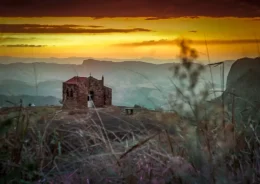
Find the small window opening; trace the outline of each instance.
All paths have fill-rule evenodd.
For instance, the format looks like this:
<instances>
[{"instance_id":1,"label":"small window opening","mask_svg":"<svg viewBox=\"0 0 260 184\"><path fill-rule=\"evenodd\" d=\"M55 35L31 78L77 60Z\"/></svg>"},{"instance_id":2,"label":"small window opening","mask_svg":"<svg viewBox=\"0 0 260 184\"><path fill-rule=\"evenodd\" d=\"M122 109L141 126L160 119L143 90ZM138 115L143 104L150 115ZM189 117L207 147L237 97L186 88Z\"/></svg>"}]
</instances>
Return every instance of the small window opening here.
<instances>
[{"instance_id":1,"label":"small window opening","mask_svg":"<svg viewBox=\"0 0 260 184\"><path fill-rule=\"evenodd\" d=\"M88 97L88 101L93 100L94 96L94 92L92 91L91 90Z\"/></svg>"}]
</instances>

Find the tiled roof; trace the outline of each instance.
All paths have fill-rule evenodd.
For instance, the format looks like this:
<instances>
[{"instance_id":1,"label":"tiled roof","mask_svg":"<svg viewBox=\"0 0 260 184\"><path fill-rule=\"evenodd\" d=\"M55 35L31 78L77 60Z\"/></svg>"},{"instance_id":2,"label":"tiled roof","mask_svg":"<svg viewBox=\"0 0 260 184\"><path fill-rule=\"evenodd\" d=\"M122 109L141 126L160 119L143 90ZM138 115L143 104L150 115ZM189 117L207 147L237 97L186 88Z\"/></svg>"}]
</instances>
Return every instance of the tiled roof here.
<instances>
[{"instance_id":1,"label":"tiled roof","mask_svg":"<svg viewBox=\"0 0 260 184\"><path fill-rule=\"evenodd\" d=\"M74 76L74 77L66 81L65 83L70 84L77 84L79 81L81 83L87 81L87 77L82 77Z\"/></svg>"},{"instance_id":2,"label":"tiled roof","mask_svg":"<svg viewBox=\"0 0 260 184\"><path fill-rule=\"evenodd\" d=\"M104 85L105 88L113 90L112 89L112 88L105 86Z\"/></svg>"}]
</instances>

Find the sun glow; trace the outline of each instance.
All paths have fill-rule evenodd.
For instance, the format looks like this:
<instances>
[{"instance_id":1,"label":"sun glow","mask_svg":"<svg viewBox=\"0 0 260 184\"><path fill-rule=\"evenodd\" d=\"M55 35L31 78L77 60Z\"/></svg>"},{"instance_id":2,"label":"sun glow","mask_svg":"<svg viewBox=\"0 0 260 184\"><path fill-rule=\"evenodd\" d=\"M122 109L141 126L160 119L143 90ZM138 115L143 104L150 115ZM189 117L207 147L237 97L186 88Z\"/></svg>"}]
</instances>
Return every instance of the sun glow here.
<instances>
[{"instance_id":1,"label":"sun glow","mask_svg":"<svg viewBox=\"0 0 260 184\"><path fill-rule=\"evenodd\" d=\"M202 41L209 40L208 46L211 58L214 60L225 59L236 59L240 57L254 57L258 55L257 48L257 38L260 38L260 27L259 20L250 18L211 18L207 17L191 18L180 18L156 20L145 20L148 18L110 18L96 19L80 17L52 18L54 17L44 17L40 18L1 18L0 22L3 28L8 27L8 25L19 25L20 32L16 32L17 29L6 31L7 29L2 29L0 48L1 47L0 55L27 57L98 57L127 58L152 57L161 58L175 58L178 53L178 48L175 43L169 44L168 41L180 38L187 38L193 40L200 40ZM196 43L192 45L199 51L201 60L206 60L206 49L205 45ZM210 40L220 40L224 42L227 40L236 40L236 43L228 44L210 44ZM248 43L242 42L242 39L254 40ZM53 31L52 33L45 33L46 29ZM83 29L83 33L78 33L78 29ZM21 27L26 24L27 28ZM247 27L247 29L242 29L242 27ZM46 27L51 25L55 27ZM34 30L28 32L25 30ZM34 25L30 27L27 26Z\"/></svg>"}]
</instances>

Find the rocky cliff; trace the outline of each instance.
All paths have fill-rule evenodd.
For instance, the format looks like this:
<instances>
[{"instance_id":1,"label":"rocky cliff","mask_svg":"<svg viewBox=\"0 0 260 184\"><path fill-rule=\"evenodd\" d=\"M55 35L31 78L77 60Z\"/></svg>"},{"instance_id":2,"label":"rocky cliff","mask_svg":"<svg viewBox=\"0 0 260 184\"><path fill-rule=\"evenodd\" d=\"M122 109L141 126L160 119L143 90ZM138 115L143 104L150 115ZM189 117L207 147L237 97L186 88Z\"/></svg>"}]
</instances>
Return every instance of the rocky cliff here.
<instances>
[{"instance_id":1,"label":"rocky cliff","mask_svg":"<svg viewBox=\"0 0 260 184\"><path fill-rule=\"evenodd\" d=\"M256 116L259 112L260 106L260 57L254 59L248 58L243 58L236 61L232 66L228 75L227 79L226 90L224 94L225 96L225 101L227 106L230 111L232 107L232 97L234 92L235 98L235 106L234 104L236 114L236 118L245 121L250 117Z\"/></svg>"}]
</instances>

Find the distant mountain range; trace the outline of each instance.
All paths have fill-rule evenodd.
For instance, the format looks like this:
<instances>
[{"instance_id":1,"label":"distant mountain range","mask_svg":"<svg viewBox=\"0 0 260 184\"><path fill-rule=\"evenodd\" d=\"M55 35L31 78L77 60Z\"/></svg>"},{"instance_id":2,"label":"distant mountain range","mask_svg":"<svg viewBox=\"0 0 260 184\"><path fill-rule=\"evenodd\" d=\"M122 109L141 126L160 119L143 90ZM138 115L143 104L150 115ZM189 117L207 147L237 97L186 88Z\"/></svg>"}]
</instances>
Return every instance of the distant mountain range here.
<instances>
[{"instance_id":1,"label":"distant mountain range","mask_svg":"<svg viewBox=\"0 0 260 184\"><path fill-rule=\"evenodd\" d=\"M173 77L172 72L168 70L170 67L179 65L179 63L173 63L155 64L139 61L127 61L121 62L103 61L91 59L82 60L80 64L64 64L50 63L56 61L56 58L40 59L35 58L30 60L13 58L11 58L13 63L9 64L0 64L0 94L9 95L26 95L53 96L57 98L61 98L62 82L65 81L74 76L89 76L90 74L94 77L100 79L104 75L105 81L105 85L113 89L113 103L117 105L132 105L136 104L143 105L147 105L151 108L157 107L167 103L168 94L176 90L170 80L171 79L178 85L178 80ZM212 67L213 82L216 88L219 88L221 83L221 66ZM205 65L205 71L201 73L200 83L202 84L211 82L210 66ZM234 61L225 61L225 76L227 76L230 68ZM0 57L0 62L5 63L11 62L9 58ZM24 60L33 62L35 63L23 63ZM67 58L67 60L73 61L76 58ZM9 62L1 62L4 59L9 59Z\"/></svg>"},{"instance_id":2,"label":"distant mountain range","mask_svg":"<svg viewBox=\"0 0 260 184\"><path fill-rule=\"evenodd\" d=\"M36 62L41 63L39 62L49 63L68 64L81 64L83 60L92 59L103 61L112 61L116 62L131 61L140 61L157 64L172 63L177 63L180 61L177 59L161 59L149 57L134 58L128 59L124 59L106 58L102 58L82 57L78 57L58 58L54 57L46 58L35 58L29 57L31 58L21 57L16 57L4 56L0 56L0 63L4 64L19 63L32 63ZM199 63L205 63L208 61L199 61Z\"/></svg>"},{"instance_id":3,"label":"distant mountain range","mask_svg":"<svg viewBox=\"0 0 260 184\"><path fill-rule=\"evenodd\" d=\"M25 82L17 80L3 80L1 81L0 82L0 94L7 95L19 95L46 96L54 96L59 97L61 96L62 88L62 81L55 80L51 81L47 81L41 82L37 84L37 88L35 85L29 84Z\"/></svg>"},{"instance_id":4,"label":"distant mountain range","mask_svg":"<svg viewBox=\"0 0 260 184\"><path fill-rule=\"evenodd\" d=\"M48 58L32 58L16 57L4 56L0 56L0 63L4 64L19 63L29 63L40 62L49 63L68 64L81 64L83 60L91 59L95 59L94 58L88 57L78 57L58 58L54 57ZM151 63L161 63L159 64L167 63L178 62L178 60L176 59L160 59L145 57L141 57L143 58L128 59L124 59L106 58L95 58L96 60L109 61L119 62L128 61L141 61Z\"/></svg>"},{"instance_id":5,"label":"distant mountain range","mask_svg":"<svg viewBox=\"0 0 260 184\"><path fill-rule=\"evenodd\" d=\"M121 62L103 61L91 59L84 60L81 57L81 64L56 64L59 62L54 58L38 58L40 59L35 58L31 59L23 58L11 58L12 62L11 64L0 64L0 79L3 80L9 79L14 80L18 79L24 82L35 84L35 79L39 82L55 80L60 80L64 81L71 77L76 75L85 76L89 76L90 72L94 77L101 78L102 75L104 75L108 82L119 77L122 82L122 77L132 79L134 75L139 75L139 80L142 80L142 75L146 77L151 80L163 78L171 76L171 73L168 69L173 65L178 65L178 63L173 63L155 64L139 61L127 61ZM219 67L211 67L215 82L218 83L219 78ZM225 61L226 76L233 61ZM10 57L0 57L0 63L9 63L5 60L10 60ZM207 67L203 76L207 81L209 74L209 67ZM64 60L70 60L74 61L74 58L68 58Z\"/></svg>"}]
</instances>

